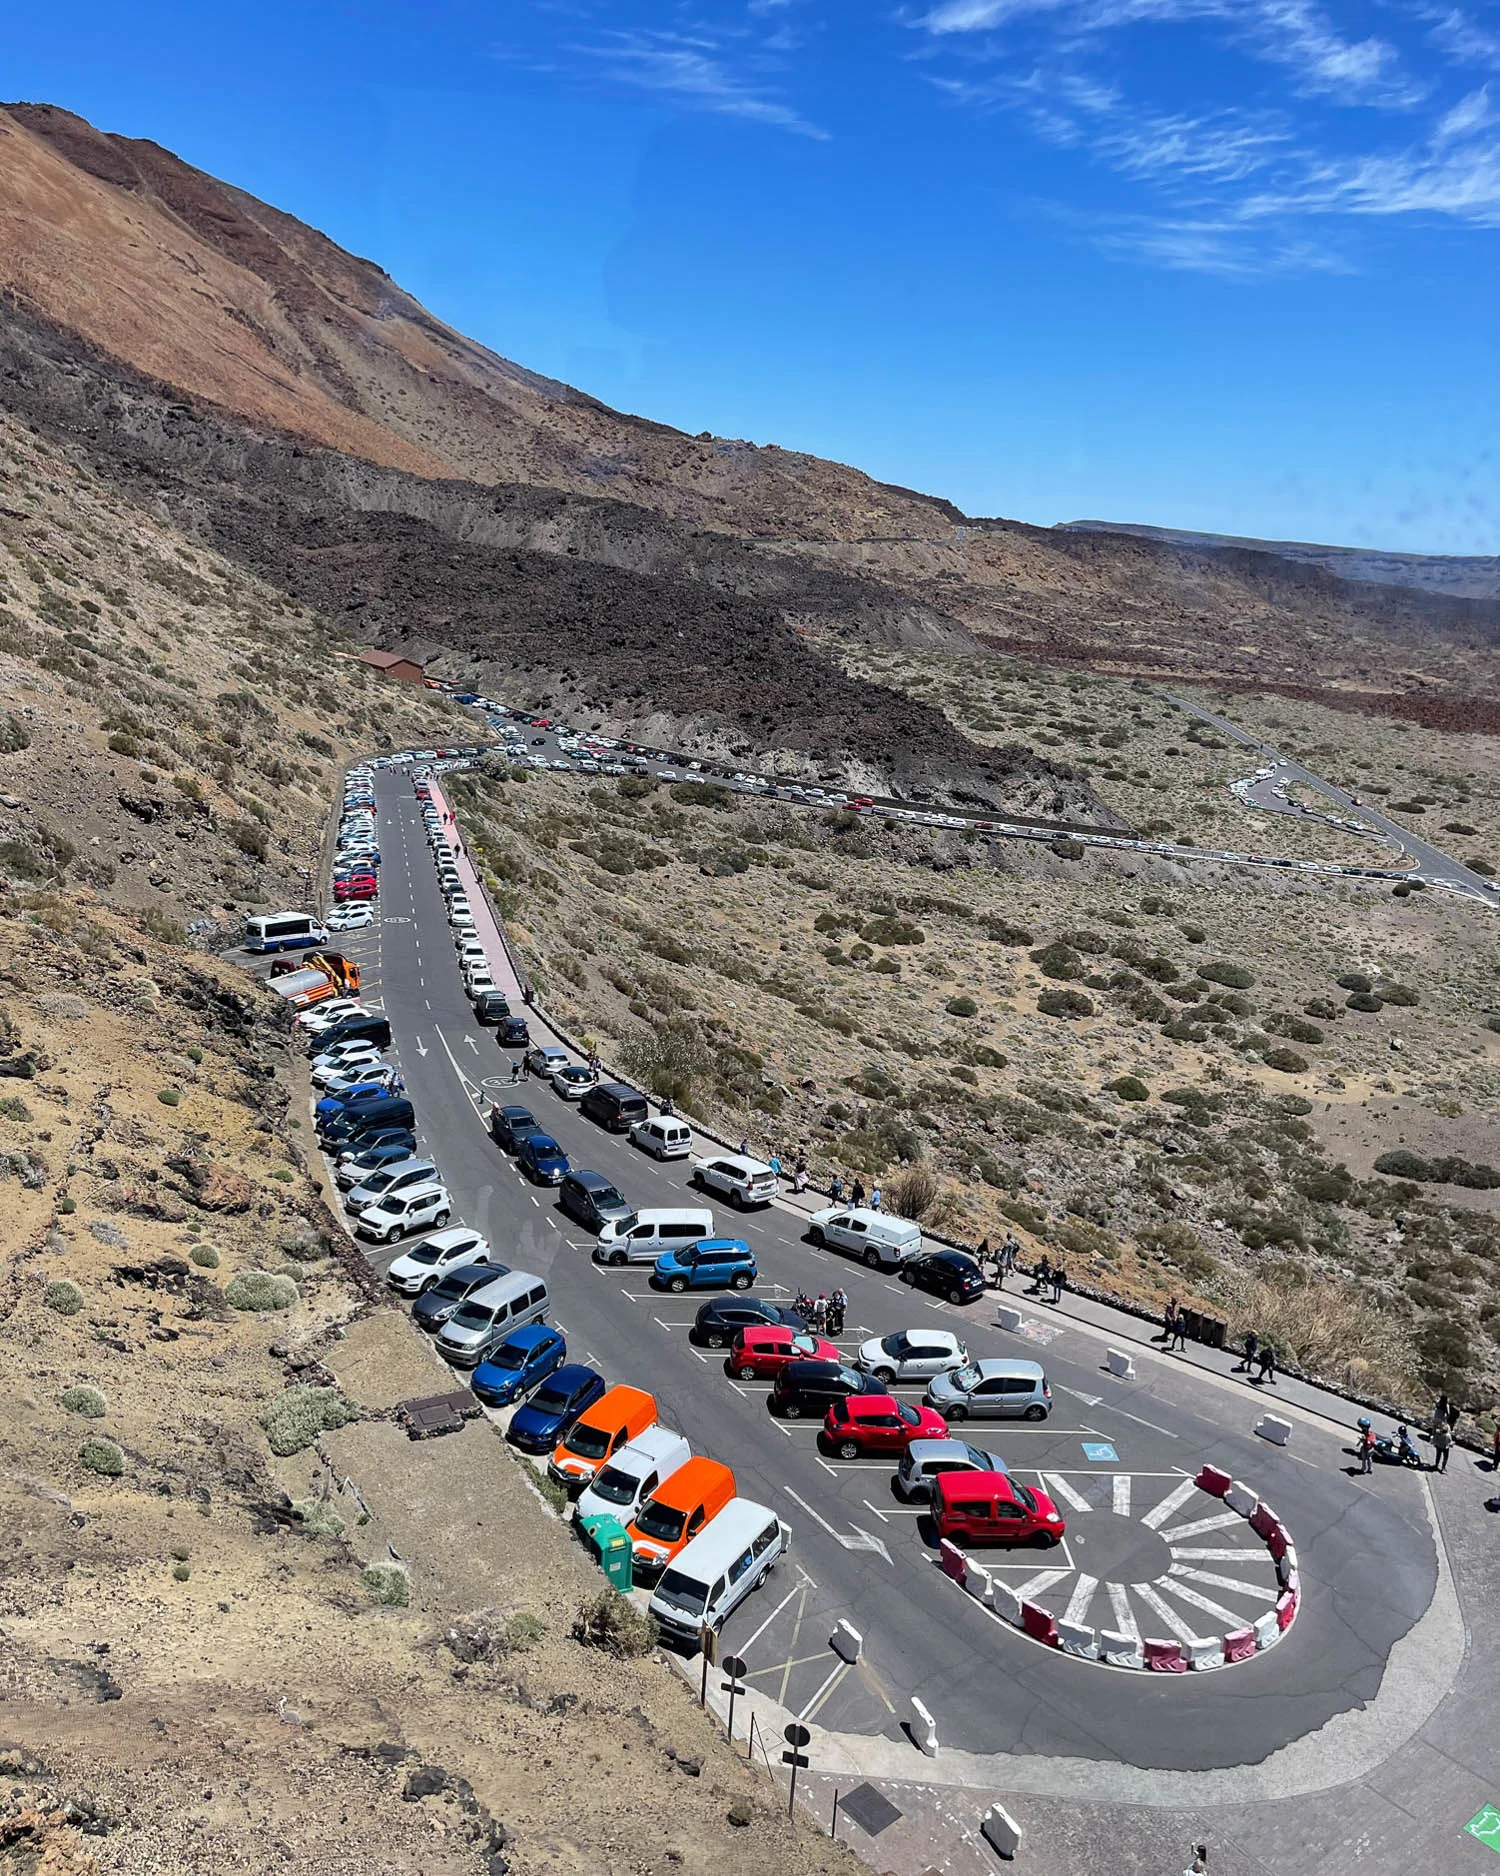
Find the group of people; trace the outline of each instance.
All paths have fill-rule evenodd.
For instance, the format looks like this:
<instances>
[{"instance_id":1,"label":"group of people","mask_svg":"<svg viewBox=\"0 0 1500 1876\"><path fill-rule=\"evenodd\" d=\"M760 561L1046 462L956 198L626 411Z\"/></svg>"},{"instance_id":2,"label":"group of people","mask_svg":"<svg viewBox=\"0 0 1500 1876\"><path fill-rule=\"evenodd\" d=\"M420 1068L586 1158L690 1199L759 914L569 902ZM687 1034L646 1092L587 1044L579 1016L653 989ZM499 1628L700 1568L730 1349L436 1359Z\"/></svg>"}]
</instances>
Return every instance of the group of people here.
<instances>
[{"instance_id":1,"label":"group of people","mask_svg":"<svg viewBox=\"0 0 1500 1876\"><path fill-rule=\"evenodd\" d=\"M839 1287L830 1294L820 1293L816 1298L804 1293L797 1297L794 1307L813 1333L835 1338L843 1332L848 1302L847 1294Z\"/></svg>"},{"instance_id":2,"label":"group of people","mask_svg":"<svg viewBox=\"0 0 1500 1876\"><path fill-rule=\"evenodd\" d=\"M856 1175L847 1187L847 1202L851 1208L859 1208L868 1205L869 1209L879 1211L882 1207L882 1190L877 1182L867 1193L863 1180ZM835 1173L830 1182L829 1195L832 1203L837 1206L846 1202L846 1187L842 1175Z\"/></svg>"},{"instance_id":3,"label":"group of people","mask_svg":"<svg viewBox=\"0 0 1500 1876\"><path fill-rule=\"evenodd\" d=\"M1236 1365L1234 1372L1243 1372L1257 1383L1276 1385L1277 1359L1275 1347L1269 1340L1263 1342L1254 1330L1248 1330L1244 1339L1244 1353L1241 1362Z\"/></svg>"}]
</instances>

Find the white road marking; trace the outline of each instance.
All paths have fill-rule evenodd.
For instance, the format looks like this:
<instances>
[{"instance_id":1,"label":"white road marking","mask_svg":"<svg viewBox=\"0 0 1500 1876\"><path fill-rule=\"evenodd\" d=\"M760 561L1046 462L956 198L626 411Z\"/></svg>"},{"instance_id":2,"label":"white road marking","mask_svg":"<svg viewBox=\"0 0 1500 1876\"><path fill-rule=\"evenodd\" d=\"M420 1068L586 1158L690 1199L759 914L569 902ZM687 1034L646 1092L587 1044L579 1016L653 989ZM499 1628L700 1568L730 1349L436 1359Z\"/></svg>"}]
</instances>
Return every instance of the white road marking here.
<instances>
[{"instance_id":1,"label":"white road marking","mask_svg":"<svg viewBox=\"0 0 1500 1876\"><path fill-rule=\"evenodd\" d=\"M1197 1536L1212 1531L1244 1524L1245 1520L1231 1511L1193 1522L1162 1534L1165 1541L1170 1545L1176 1545L1181 1539Z\"/></svg>"},{"instance_id":2,"label":"white road marking","mask_svg":"<svg viewBox=\"0 0 1500 1876\"><path fill-rule=\"evenodd\" d=\"M1086 1512L1092 1509L1088 1501L1066 1482L1062 1475L1043 1472L1040 1476L1049 1493L1054 1499L1065 1503L1074 1511Z\"/></svg>"},{"instance_id":3,"label":"white road marking","mask_svg":"<svg viewBox=\"0 0 1500 1876\"><path fill-rule=\"evenodd\" d=\"M1016 1586L1016 1594L1023 1599L1033 1599L1055 1584L1065 1579L1071 1573L1064 1569L1048 1569L1037 1573Z\"/></svg>"},{"instance_id":4,"label":"white road marking","mask_svg":"<svg viewBox=\"0 0 1500 1876\"><path fill-rule=\"evenodd\" d=\"M802 1722L811 1717L831 1692L836 1684L847 1674L852 1664L838 1659L835 1666L819 1689L797 1717Z\"/></svg>"},{"instance_id":5,"label":"white road marking","mask_svg":"<svg viewBox=\"0 0 1500 1876\"><path fill-rule=\"evenodd\" d=\"M1098 1587L1098 1578L1080 1573L1061 1620L1079 1625L1084 1622L1088 1608Z\"/></svg>"},{"instance_id":6,"label":"white road marking","mask_svg":"<svg viewBox=\"0 0 1500 1876\"><path fill-rule=\"evenodd\" d=\"M1156 1423L1130 1413L1122 1408L1112 1406L1111 1411L1137 1424L1143 1425L1168 1437L1175 1438L1180 1437L1175 1431L1163 1427Z\"/></svg>"},{"instance_id":7,"label":"white road marking","mask_svg":"<svg viewBox=\"0 0 1500 1876\"><path fill-rule=\"evenodd\" d=\"M1168 1574L1274 1605L1280 1593L1279 1589L1267 1589L1259 1585L1213 1573L1191 1569L1183 1565L1173 1563Z\"/></svg>"},{"instance_id":8,"label":"white road marking","mask_svg":"<svg viewBox=\"0 0 1500 1876\"><path fill-rule=\"evenodd\" d=\"M1254 1550L1243 1548L1201 1548L1173 1546L1171 1553L1174 1559L1198 1561L1252 1561L1258 1553Z\"/></svg>"},{"instance_id":9,"label":"white road marking","mask_svg":"<svg viewBox=\"0 0 1500 1876\"><path fill-rule=\"evenodd\" d=\"M1164 1499L1142 1516L1141 1522L1148 1528L1157 1529L1183 1505L1198 1489L1193 1479L1185 1479Z\"/></svg>"},{"instance_id":10,"label":"white road marking","mask_svg":"<svg viewBox=\"0 0 1500 1876\"><path fill-rule=\"evenodd\" d=\"M1136 1583L1130 1586L1139 1598L1152 1609L1171 1634L1184 1644L1194 1644L1202 1639L1163 1598L1151 1583Z\"/></svg>"},{"instance_id":11,"label":"white road marking","mask_svg":"<svg viewBox=\"0 0 1500 1876\"><path fill-rule=\"evenodd\" d=\"M1067 1387L1059 1385L1057 1391L1068 1394L1087 1407L1092 1408L1102 1404L1102 1398Z\"/></svg>"},{"instance_id":12,"label":"white road marking","mask_svg":"<svg viewBox=\"0 0 1500 1876\"><path fill-rule=\"evenodd\" d=\"M1111 1581L1106 1586L1114 1617L1115 1630L1130 1637L1138 1647L1142 1638L1131 1609L1125 1586Z\"/></svg>"},{"instance_id":13,"label":"white road marking","mask_svg":"<svg viewBox=\"0 0 1500 1876\"><path fill-rule=\"evenodd\" d=\"M1160 1580L1163 1588L1169 1591L1180 1600L1207 1615L1215 1622L1230 1630L1243 1626L1242 1618L1206 1597L1193 1590L1170 1575Z\"/></svg>"},{"instance_id":14,"label":"white road marking","mask_svg":"<svg viewBox=\"0 0 1500 1876\"><path fill-rule=\"evenodd\" d=\"M739 1645L738 1651L742 1659L748 1657L750 1649L786 1606L799 1592L800 1586L794 1586L747 1640Z\"/></svg>"},{"instance_id":15,"label":"white road marking","mask_svg":"<svg viewBox=\"0 0 1500 1876\"><path fill-rule=\"evenodd\" d=\"M1129 1474L1115 1474L1112 1479L1112 1511L1118 1515L1129 1517L1131 1510L1131 1478Z\"/></svg>"}]
</instances>

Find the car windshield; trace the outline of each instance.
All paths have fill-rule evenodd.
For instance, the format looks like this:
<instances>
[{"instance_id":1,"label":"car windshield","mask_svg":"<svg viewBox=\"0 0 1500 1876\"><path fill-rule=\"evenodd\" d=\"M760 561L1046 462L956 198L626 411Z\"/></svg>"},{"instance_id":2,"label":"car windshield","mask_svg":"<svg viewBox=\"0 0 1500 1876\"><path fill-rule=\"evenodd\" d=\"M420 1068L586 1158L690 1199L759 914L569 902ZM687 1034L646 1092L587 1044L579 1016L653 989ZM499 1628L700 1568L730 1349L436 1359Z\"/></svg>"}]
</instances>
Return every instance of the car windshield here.
<instances>
[{"instance_id":1,"label":"car windshield","mask_svg":"<svg viewBox=\"0 0 1500 1876\"><path fill-rule=\"evenodd\" d=\"M1032 1491L1024 1485L1017 1482L1012 1482L1012 1490L1017 1499L1024 1505L1029 1512L1036 1514L1039 1508L1037 1499Z\"/></svg>"},{"instance_id":2,"label":"car windshield","mask_svg":"<svg viewBox=\"0 0 1500 1876\"><path fill-rule=\"evenodd\" d=\"M603 1469L596 1477L591 1488L594 1494L610 1503L623 1506L633 1503L639 1488L639 1480L632 1474L611 1466Z\"/></svg>"},{"instance_id":3,"label":"car windshield","mask_svg":"<svg viewBox=\"0 0 1500 1876\"><path fill-rule=\"evenodd\" d=\"M558 1388L547 1386L539 1390L533 1397L532 1405L543 1414L550 1415L560 1414L566 1411L569 1404L570 1396Z\"/></svg>"},{"instance_id":4,"label":"car windshield","mask_svg":"<svg viewBox=\"0 0 1500 1876\"><path fill-rule=\"evenodd\" d=\"M682 1535L685 1519L685 1512L650 1500L641 1511L636 1520L637 1528L642 1534L666 1543L675 1543Z\"/></svg>"},{"instance_id":5,"label":"car windshield","mask_svg":"<svg viewBox=\"0 0 1500 1876\"><path fill-rule=\"evenodd\" d=\"M611 1436L607 1430L584 1423L575 1427L565 1443L570 1451L585 1459L602 1459L609 1450Z\"/></svg>"},{"instance_id":6,"label":"car windshield","mask_svg":"<svg viewBox=\"0 0 1500 1876\"><path fill-rule=\"evenodd\" d=\"M468 1303L461 1306L455 1313L451 1323L458 1328L477 1330L489 1327L493 1319L492 1308L476 1303Z\"/></svg>"},{"instance_id":7,"label":"car windshield","mask_svg":"<svg viewBox=\"0 0 1500 1876\"><path fill-rule=\"evenodd\" d=\"M441 1248L429 1242L418 1246L406 1254L412 1263L427 1266L433 1266L443 1254Z\"/></svg>"},{"instance_id":8,"label":"car windshield","mask_svg":"<svg viewBox=\"0 0 1500 1876\"><path fill-rule=\"evenodd\" d=\"M856 1371L840 1364L837 1373L846 1386L855 1392L859 1392L865 1384L863 1376Z\"/></svg>"},{"instance_id":9,"label":"car windshield","mask_svg":"<svg viewBox=\"0 0 1500 1876\"><path fill-rule=\"evenodd\" d=\"M668 1570L663 1575L655 1593L663 1602L694 1615L701 1614L706 1604L706 1586L677 1571Z\"/></svg>"},{"instance_id":10,"label":"car windshield","mask_svg":"<svg viewBox=\"0 0 1500 1876\"><path fill-rule=\"evenodd\" d=\"M489 1354L488 1361L490 1366L513 1370L518 1370L525 1366L532 1352L527 1348L507 1343L503 1343Z\"/></svg>"},{"instance_id":11,"label":"car windshield","mask_svg":"<svg viewBox=\"0 0 1500 1876\"><path fill-rule=\"evenodd\" d=\"M921 1424L921 1416L913 1406L903 1403L898 1406L898 1413L903 1423L909 1426L915 1426Z\"/></svg>"},{"instance_id":12,"label":"car windshield","mask_svg":"<svg viewBox=\"0 0 1500 1876\"><path fill-rule=\"evenodd\" d=\"M905 1352L905 1334L897 1332L887 1336L881 1340L880 1345L883 1352L890 1355L899 1355Z\"/></svg>"},{"instance_id":13,"label":"car windshield","mask_svg":"<svg viewBox=\"0 0 1500 1876\"><path fill-rule=\"evenodd\" d=\"M449 1302L458 1302L475 1283L487 1279L473 1279L463 1272L459 1271L451 1274L440 1282L429 1294L432 1299Z\"/></svg>"},{"instance_id":14,"label":"car windshield","mask_svg":"<svg viewBox=\"0 0 1500 1876\"><path fill-rule=\"evenodd\" d=\"M624 1203L622 1196L612 1185L593 1189L591 1196L596 1209L605 1209L619 1206Z\"/></svg>"},{"instance_id":15,"label":"car windshield","mask_svg":"<svg viewBox=\"0 0 1500 1876\"><path fill-rule=\"evenodd\" d=\"M619 1235L626 1235L634 1232L640 1222L638 1214L632 1211L616 1222L616 1230Z\"/></svg>"},{"instance_id":16,"label":"car windshield","mask_svg":"<svg viewBox=\"0 0 1500 1876\"><path fill-rule=\"evenodd\" d=\"M972 1391L978 1384L981 1378L978 1366L972 1363L949 1373L948 1380L953 1386L964 1392Z\"/></svg>"},{"instance_id":17,"label":"car windshield","mask_svg":"<svg viewBox=\"0 0 1500 1876\"><path fill-rule=\"evenodd\" d=\"M989 1471L999 1469L993 1457L979 1449L965 1444L963 1451L970 1466L977 1470Z\"/></svg>"}]
</instances>

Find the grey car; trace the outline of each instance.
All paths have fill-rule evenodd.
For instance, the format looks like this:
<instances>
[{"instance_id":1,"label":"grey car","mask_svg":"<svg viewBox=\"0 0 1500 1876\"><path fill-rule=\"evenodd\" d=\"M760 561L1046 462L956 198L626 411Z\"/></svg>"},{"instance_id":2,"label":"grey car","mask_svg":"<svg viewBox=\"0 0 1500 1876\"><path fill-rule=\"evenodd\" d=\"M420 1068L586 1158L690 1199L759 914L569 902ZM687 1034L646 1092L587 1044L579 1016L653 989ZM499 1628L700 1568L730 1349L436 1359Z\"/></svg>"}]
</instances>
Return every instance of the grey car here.
<instances>
[{"instance_id":1,"label":"grey car","mask_svg":"<svg viewBox=\"0 0 1500 1876\"><path fill-rule=\"evenodd\" d=\"M564 1211L581 1225L597 1234L606 1224L629 1215L633 1209L610 1180L597 1172L581 1169L571 1169L562 1179L559 1189L559 1204Z\"/></svg>"},{"instance_id":2,"label":"grey car","mask_svg":"<svg viewBox=\"0 0 1500 1876\"><path fill-rule=\"evenodd\" d=\"M928 1385L924 1400L951 1422L973 1418L1021 1418L1030 1421L1043 1421L1051 1412L1051 1393L1042 1367L1037 1362L990 1358L938 1375Z\"/></svg>"},{"instance_id":3,"label":"grey car","mask_svg":"<svg viewBox=\"0 0 1500 1876\"><path fill-rule=\"evenodd\" d=\"M895 1491L906 1502L931 1502L934 1478L945 1472L958 1471L994 1471L1007 1474L1008 1466L999 1456L954 1438L942 1439L921 1439L910 1442L903 1454L894 1479Z\"/></svg>"}]
</instances>

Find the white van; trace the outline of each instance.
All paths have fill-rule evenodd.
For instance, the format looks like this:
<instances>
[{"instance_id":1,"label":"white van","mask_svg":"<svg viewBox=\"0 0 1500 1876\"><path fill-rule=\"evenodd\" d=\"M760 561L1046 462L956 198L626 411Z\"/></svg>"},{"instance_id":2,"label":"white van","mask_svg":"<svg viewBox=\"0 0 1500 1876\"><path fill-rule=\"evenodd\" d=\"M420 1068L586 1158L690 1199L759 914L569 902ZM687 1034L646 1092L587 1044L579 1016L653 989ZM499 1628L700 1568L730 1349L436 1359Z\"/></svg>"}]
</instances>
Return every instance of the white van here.
<instances>
[{"instance_id":1,"label":"white van","mask_svg":"<svg viewBox=\"0 0 1500 1876\"><path fill-rule=\"evenodd\" d=\"M548 1288L541 1278L521 1271L512 1271L472 1293L443 1325L436 1339L439 1351L455 1367L472 1369L512 1330L545 1319L549 1303Z\"/></svg>"},{"instance_id":2,"label":"white van","mask_svg":"<svg viewBox=\"0 0 1500 1876\"><path fill-rule=\"evenodd\" d=\"M690 1156L693 1144L692 1132L688 1124L673 1116L661 1116L636 1123L630 1130L629 1137L632 1143L661 1160Z\"/></svg>"},{"instance_id":3,"label":"white van","mask_svg":"<svg viewBox=\"0 0 1500 1876\"><path fill-rule=\"evenodd\" d=\"M576 1502L574 1513L576 1519L606 1514L628 1527L645 1500L692 1456L690 1445L684 1437L658 1424L647 1429L602 1466Z\"/></svg>"},{"instance_id":4,"label":"white van","mask_svg":"<svg viewBox=\"0 0 1500 1876\"><path fill-rule=\"evenodd\" d=\"M665 1637L693 1646L699 1644L704 1627L716 1629L750 1592L761 1587L778 1560L790 1551L791 1530L769 1509L739 1497L733 1499L664 1571L651 1596L649 1606Z\"/></svg>"},{"instance_id":5,"label":"white van","mask_svg":"<svg viewBox=\"0 0 1500 1876\"><path fill-rule=\"evenodd\" d=\"M812 1214L806 1236L814 1245L825 1245L856 1257L873 1269L895 1269L921 1254L921 1231L917 1223L866 1208L829 1207Z\"/></svg>"},{"instance_id":6,"label":"white van","mask_svg":"<svg viewBox=\"0 0 1500 1876\"><path fill-rule=\"evenodd\" d=\"M246 921L244 949L260 953L323 945L328 942L329 933L322 922L304 913L282 912L267 916L252 917Z\"/></svg>"},{"instance_id":7,"label":"white van","mask_svg":"<svg viewBox=\"0 0 1500 1876\"><path fill-rule=\"evenodd\" d=\"M593 1253L594 1262L611 1265L652 1264L666 1252L688 1248L714 1235L713 1213L707 1208L644 1208L612 1221L600 1232Z\"/></svg>"}]
</instances>

